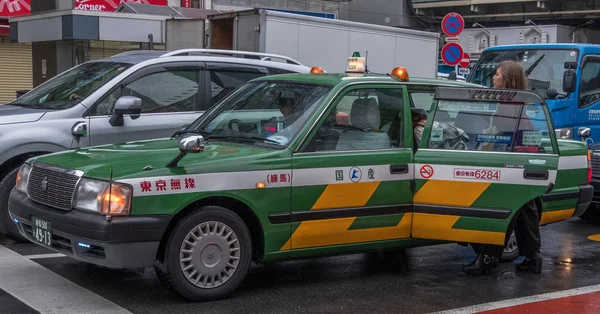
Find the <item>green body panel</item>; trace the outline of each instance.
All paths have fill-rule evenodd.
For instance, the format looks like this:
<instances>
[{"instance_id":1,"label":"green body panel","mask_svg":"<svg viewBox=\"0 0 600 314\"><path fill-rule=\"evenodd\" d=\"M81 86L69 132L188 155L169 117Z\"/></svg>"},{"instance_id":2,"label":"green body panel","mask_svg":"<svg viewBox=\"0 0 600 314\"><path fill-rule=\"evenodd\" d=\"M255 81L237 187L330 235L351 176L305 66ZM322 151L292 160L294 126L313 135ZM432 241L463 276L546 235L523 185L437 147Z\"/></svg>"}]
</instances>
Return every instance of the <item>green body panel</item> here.
<instances>
[{"instance_id":1,"label":"green body panel","mask_svg":"<svg viewBox=\"0 0 600 314\"><path fill-rule=\"evenodd\" d=\"M557 139L558 147L559 151L559 155L564 157L571 156L577 156L586 155L588 150L586 144L580 141L560 139Z\"/></svg>"},{"instance_id":2,"label":"green body panel","mask_svg":"<svg viewBox=\"0 0 600 314\"><path fill-rule=\"evenodd\" d=\"M357 217L349 228L349 230L354 230L375 228L390 227L396 226L401 220L405 214L394 214L390 215L370 216L361 217Z\"/></svg>"}]
</instances>

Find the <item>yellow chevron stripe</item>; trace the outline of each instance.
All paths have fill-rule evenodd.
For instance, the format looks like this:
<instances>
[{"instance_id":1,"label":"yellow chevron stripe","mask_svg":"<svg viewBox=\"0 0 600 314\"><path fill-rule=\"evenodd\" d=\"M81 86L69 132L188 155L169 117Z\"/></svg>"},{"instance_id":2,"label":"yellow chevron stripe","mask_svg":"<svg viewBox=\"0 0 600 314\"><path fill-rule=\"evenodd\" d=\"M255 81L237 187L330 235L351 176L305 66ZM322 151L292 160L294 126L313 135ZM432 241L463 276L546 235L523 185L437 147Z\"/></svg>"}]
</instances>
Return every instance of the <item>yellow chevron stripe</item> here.
<instances>
[{"instance_id":1,"label":"yellow chevron stripe","mask_svg":"<svg viewBox=\"0 0 600 314\"><path fill-rule=\"evenodd\" d=\"M437 214L413 213L412 237L417 238L454 241L458 242L481 243L504 245L505 239L505 232L497 232L473 230L455 229L451 227L459 220L460 216L441 215Z\"/></svg>"},{"instance_id":2,"label":"yellow chevron stripe","mask_svg":"<svg viewBox=\"0 0 600 314\"><path fill-rule=\"evenodd\" d=\"M406 213L397 225L392 227L388 227L348 230L357 217L309 221L302 222L289 240L280 250L282 251L290 249L292 242L294 249L357 243L408 238L410 235L412 213Z\"/></svg>"},{"instance_id":3,"label":"yellow chevron stripe","mask_svg":"<svg viewBox=\"0 0 600 314\"><path fill-rule=\"evenodd\" d=\"M416 204L445 205L445 206L470 207L477 199L490 185L490 183L482 182L444 181L446 180L428 180L414 196L413 201Z\"/></svg>"},{"instance_id":4,"label":"yellow chevron stripe","mask_svg":"<svg viewBox=\"0 0 600 314\"><path fill-rule=\"evenodd\" d=\"M575 207L570 209L558 210L546 212L542 212L541 218L540 221L540 225L548 224L551 223L561 221L568 219L572 217L575 211Z\"/></svg>"}]
</instances>

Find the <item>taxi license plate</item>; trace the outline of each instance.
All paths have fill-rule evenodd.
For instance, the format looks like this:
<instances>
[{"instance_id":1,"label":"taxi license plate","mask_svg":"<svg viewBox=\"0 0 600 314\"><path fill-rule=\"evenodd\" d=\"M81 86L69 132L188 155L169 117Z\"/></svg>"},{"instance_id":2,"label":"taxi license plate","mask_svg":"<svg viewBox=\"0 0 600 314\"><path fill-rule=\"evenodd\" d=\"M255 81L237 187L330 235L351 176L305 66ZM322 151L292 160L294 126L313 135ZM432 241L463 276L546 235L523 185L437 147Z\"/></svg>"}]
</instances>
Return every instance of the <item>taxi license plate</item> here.
<instances>
[{"instance_id":1,"label":"taxi license plate","mask_svg":"<svg viewBox=\"0 0 600 314\"><path fill-rule=\"evenodd\" d=\"M32 227L33 239L37 242L43 245L48 246L52 245L51 239L52 241L52 230L51 223L45 220L36 217L32 217L31 221L32 223Z\"/></svg>"}]
</instances>

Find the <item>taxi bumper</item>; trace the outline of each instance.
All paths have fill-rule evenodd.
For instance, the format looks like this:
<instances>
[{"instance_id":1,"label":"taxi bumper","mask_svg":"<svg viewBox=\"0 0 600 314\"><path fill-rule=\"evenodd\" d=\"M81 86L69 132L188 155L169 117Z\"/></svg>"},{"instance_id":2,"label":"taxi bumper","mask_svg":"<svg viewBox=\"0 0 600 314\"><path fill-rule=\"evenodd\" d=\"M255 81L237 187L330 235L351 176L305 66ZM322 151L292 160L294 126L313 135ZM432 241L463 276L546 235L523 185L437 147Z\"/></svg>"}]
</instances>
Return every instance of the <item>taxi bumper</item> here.
<instances>
[{"instance_id":1,"label":"taxi bumper","mask_svg":"<svg viewBox=\"0 0 600 314\"><path fill-rule=\"evenodd\" d=\"M578 217L586 211L594 198L595 190L594 186L590 184L586 184L584 185L580 185L579 190L579 197L575 212L573 216Z\"/></svg>"},{"instance_id":2,"label":"taxi bumper","mask_svg":"<svg viewBox=\"0 0 600 314\"><path fill-rule=\"evenodd\" d=\"M32 242L80 261L86 262L110 268L132 268L151 267L154 263L161 239L172 217L171 215L112 217L111 221L107 220L105 216L94 213L76 210L66 211L55 209L32 201L23 193L14 189L10 195L8 207L11 218L18 226L19 232ZM32 217L45 220L51 224L51 245L44 245L36 241L32 233Z\"/></svg>"},{"instance_id":3,"label":"taxi bumper","mask_svg":"<svg viewBox=\"0 0 600 314\"><path fill-rule=\"evenodd\" d=\"M592 179L591 184L592 185L594 189L592 203L595 203L600 204L600 180L594 179Z\"/></svg>"}]
</instances>

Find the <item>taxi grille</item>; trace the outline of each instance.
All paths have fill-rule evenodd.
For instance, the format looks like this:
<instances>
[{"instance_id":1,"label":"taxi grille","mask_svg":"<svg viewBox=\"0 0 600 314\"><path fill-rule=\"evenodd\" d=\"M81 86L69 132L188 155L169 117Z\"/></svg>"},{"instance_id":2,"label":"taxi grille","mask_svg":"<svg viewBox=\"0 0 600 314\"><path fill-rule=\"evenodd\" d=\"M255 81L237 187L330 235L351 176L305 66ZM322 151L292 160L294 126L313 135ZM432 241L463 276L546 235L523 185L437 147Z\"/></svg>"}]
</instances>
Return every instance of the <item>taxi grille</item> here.
<instances>
[{"instance_id":1,"label":"taxi grille","mask_svg":"<svg viewBox=\"0 0 600 314\"><path fill-rule=\"evenodd\" d=\"M600 150L596 151L590 151L591 157L592 178L600 178Z\"/></svg>"},{"instance_id":2,"label":"taxi grille","mask_svg":"<svg viewBox=\"0 0 600 314\"><path fill-rule=\"evenodd\" d=\"M28 194L30 199L36 202L59 209L66 210L71 210L73 197L77 183L80 178L76 175L65 172L39 167L33 167L31 171L28 183Z\"/></svg>"}]
</instances>

